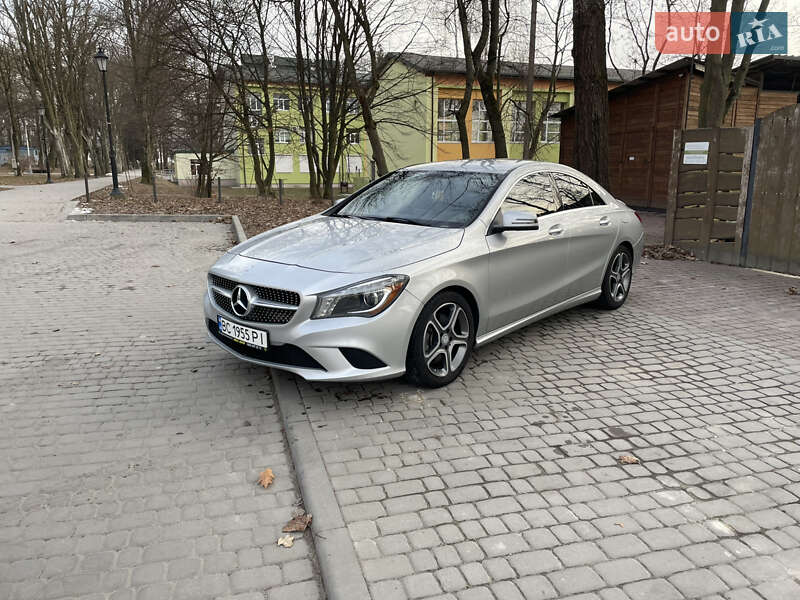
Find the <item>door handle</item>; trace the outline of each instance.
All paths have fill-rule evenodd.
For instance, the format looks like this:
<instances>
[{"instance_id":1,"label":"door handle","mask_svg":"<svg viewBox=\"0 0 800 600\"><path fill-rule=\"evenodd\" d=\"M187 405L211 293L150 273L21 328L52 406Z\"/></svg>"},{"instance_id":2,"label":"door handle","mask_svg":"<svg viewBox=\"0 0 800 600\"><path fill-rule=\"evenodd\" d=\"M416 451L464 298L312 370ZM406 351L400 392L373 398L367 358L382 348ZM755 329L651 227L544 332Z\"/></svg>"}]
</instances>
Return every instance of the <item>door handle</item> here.
<instances>
[{"instance_id":1,"label":"door handle","mask_svg":"<svg viewBox=\"0 0 800 600\"><path fill-rule=\"evenodd\" d=\"M610 224L610 220L608 216L602 216L599 221L600 226L607 226Z\"/></svg>"},{"instance_id":2,"label":"door handle","mask_svg":"<svg viewBox=\"0 0 800 600\"><path fill-rule=\"evenodd\" d=\"M564 230L559 224L551 226L548 230L549 235L557 236L562 234Z\"/></svg>"}]
</instances>

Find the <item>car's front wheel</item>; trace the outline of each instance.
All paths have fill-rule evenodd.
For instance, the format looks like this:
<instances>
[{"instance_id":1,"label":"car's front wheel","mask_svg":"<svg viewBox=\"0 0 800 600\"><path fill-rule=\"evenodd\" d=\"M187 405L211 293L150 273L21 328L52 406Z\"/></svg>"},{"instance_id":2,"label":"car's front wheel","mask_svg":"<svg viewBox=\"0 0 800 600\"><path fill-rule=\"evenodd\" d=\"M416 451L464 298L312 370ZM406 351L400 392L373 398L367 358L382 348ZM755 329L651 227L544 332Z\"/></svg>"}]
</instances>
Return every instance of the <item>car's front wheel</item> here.
<instances>
[{"instance_id":1,"label":"car's front wheel","mask_svg":"<svg viewBox=\"0 0 800 600\"><path fill-rule=\"evenodd\" d=\"M633 258L630 249L624 245L620 245L613 253L605 274L602 286L602 292L598 301L601 307L609 309L616 309L623 305L629 293L632 280Z\"/></svg>"},{"instance_id":2,"label":"car's front wheel","mask_svg":"<svg viewBox=\"0 0 800 600\"><path fill-rule=\"evenodd\" d=\"M409 345L407 357L407 376L413 382L419 385L432 388L444 386L456 379L462 371L473 349L475 341L475 328L473 312L468 302L459 293L446 291L438 294L425 305L414 327Z\"/></svg>"}]
</instances>

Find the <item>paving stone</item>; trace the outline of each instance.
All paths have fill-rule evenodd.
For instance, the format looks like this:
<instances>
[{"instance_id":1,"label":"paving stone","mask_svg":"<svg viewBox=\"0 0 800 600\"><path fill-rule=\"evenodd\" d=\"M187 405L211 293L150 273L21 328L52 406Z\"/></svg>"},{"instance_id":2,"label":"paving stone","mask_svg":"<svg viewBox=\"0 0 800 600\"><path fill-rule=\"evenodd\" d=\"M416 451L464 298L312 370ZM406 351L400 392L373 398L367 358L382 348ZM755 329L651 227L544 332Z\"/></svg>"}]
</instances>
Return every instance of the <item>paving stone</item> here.
<instances>
[{"instance_id":1,"label":"paving stone","mask_svg":"<svg viewBox=\"0 0 800 600\"><path fill-rule=\"evenodd\" d=\"M583 566L564 569L550 574L547 577L560 594L565 595L575 594L600 589L605 586L604 582L596 572L590 567Z\"/></svg>"},{"instance_id":2,"label":"paving stone","mask_svg":"<svg viewBox=\"0 0 800 600\"><path fill-rule=\"evenodd\" d=\"M663 579L649 579L651 580L640 581L628 584L623 587L626 594L633 600L683 600L684 596L673 586L667 581Z\"/></svg>"},{"instance_id":3,"label":"paving stone","mask_svg":"<svg viewBox=\"0 0 800 600\"><path fill-rule=\"evenodd\" d=\"M650 575L646 569L637 561L630 558L626 558L600 563L593 565L594 570L611 586L617 586L634 581L648 578Z\"/></svg>"},{"instance_id":4,"label":"paving stone","mask_svg":"<svg viewBox=\"0 0 800 600\"><path fill-rule=\"evenodd\" d=\"M676 574L668 578L669 582L688 598L694 598L723 592L728 589L724 582L712 572L707 569L697 569Z\"/></svg>"},{"instance_id":5,"label":"paving stone","mask_svg":"<svg viewBox=\"0 0 800 600\"><path fill-rule=\"evenodd\" d=\"M14 460L0 491L2 527L19 526L22 544L17 551L0 535L0 562L42 559L41 570L0 597L102 597L120 599L224 597L250 585L280 586L284 580L282 562L260 572L262 553L253 536L273 546L298 497L269 378L263 369L238 361L212 345L198 316L208 268L230 245L230 225L210 223L148 223L64 222L70 199L82 192L83 181L25 190L40 196L33 204L16 192L4 192L0 216L0 240L15 239L18 245L1 244L0 281L15 281L13 288L0 285L0 307L24 304L37 312L36 325L19 310L5 312L29 323L24 336L12 334L0 364L0 404L17 406L0 421L0 455ZM277 481L267 490L254 485L259 471L271 466ZM310 565L310 546L300 543L296 549ZM9 386L22 378L36 385ZM20 562L16 573L27 574L29 568ZM35 507L50 507L37 517Z\"/></svg>"},{"instance_id":6,"label":"paving stone","mask_svg":"<svg viewBox=\"0 0 800 600\"><path fill-rule=\"evenodd\" d=\"M442 591L438 581L432 573L422 573L403 578L403 583L407 594L409 598L420 598L437 594Z\"/></svg>"}]
</instances>

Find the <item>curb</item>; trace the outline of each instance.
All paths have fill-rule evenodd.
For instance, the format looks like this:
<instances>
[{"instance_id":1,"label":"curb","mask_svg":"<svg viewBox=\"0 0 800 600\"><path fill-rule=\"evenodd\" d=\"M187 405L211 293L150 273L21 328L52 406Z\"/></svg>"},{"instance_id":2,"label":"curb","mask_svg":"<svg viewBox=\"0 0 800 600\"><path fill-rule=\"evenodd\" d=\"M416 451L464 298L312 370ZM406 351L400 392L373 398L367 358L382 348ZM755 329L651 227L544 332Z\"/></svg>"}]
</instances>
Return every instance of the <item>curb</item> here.
<instances>
[{"instance_id":1,"label":"curb","mask_svg":"<svg viewBox=\"0 0 800 600\"><path fill-rule=\"evenodd\" d=\"M280 409L281 419L289 446L296 477L307 513L313 514L312 533L322 581L329 600L369 600L370 596L364 576L315 438L301 397L295 382L287 373L271 369L271 375Z\"/></svg>"},{"instance_id":2,"label":"curb","mask_svg":"<svg viewBox=\"0 0 800 600\"><path fill-rule=\"evenodd\" d=\"M240 220L237 215L231 215L231 221L232 227L237 243L241 243L247 240L247 237L244 230Z\"/></svg>"},{"instance_id":3,"label":"curb","mask_svg":"<svg viewBox=\"0 0 800 600\"><path fill-rule=\"evenodd\" d=\"M295 381L286 372L270 369L280 416L290 452L296 478L306 511L313 516L311 532L322 582L329 600L370 600L370 594L353 545L309 421ZM238 243L244 242L247 238L238 216L233 214L231 221Z\"/></svg>"},{"instance_id":4,"label":"curb","mask_svg":"<svg viewBox=\"0 0 800 600\"><path fill-rule=\"evenodd\" d=\"M81 221L107 221L118 222L122 221L137 222L216 222L225 220L229 218L227 215L179 215L157 214L112 214L90 213L71 213L66 216L66 220Z\"/></svg>"}]
</instances>

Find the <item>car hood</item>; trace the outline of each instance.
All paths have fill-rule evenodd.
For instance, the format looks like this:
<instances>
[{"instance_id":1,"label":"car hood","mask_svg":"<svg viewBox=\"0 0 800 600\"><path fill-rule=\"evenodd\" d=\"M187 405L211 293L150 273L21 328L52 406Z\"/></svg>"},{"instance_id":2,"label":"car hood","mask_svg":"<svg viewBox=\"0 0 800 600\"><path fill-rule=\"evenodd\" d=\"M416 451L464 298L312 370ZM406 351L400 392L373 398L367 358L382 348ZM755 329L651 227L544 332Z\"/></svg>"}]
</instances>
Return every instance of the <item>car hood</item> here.
<instances>
[{"instance_id":1,"label":"car hood","mask_svg":"<svg viewBox=\"0 0 800 600\"><path fill-rule=\"evenodd\" d=\"M463 230L430 227L353 218L331 217L319 215L272 230L247 241L234 251L245 257L331 272L349 273L386 272L457 248L463 237Z\"/></svg>"}]
</instances>

